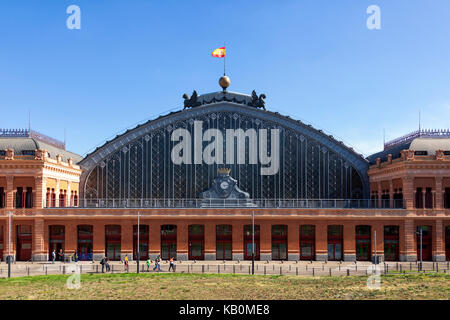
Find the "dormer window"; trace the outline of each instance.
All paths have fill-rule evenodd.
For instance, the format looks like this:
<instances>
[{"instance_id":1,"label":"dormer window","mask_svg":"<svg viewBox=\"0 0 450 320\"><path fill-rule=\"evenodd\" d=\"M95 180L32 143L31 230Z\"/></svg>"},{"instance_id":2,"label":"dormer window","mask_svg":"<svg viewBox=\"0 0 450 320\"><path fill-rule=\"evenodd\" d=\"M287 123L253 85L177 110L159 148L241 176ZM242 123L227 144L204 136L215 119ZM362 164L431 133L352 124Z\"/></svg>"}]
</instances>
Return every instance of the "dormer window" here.
<instances>
[{"instance_id":1,"label":"dormer window","mask_svg":"<svg viewBox=\"0 0 450 320\"><path fill-rule=\"evenodd\" d=\"M428 152L426 151L415 151L414 154L417 155L424 156L428 154Z\"/></svg>"},{"instance_id":2,"label":"dormer window","mask_svg":"<svg viewBox=\"0 0 450 320\"><path fill-rule=\"evenodd\" d=\"M22 155L29 156L33 156L35 155L35 151L33 150L23 150L22 153Z\"/></svg>"}]
</instances>

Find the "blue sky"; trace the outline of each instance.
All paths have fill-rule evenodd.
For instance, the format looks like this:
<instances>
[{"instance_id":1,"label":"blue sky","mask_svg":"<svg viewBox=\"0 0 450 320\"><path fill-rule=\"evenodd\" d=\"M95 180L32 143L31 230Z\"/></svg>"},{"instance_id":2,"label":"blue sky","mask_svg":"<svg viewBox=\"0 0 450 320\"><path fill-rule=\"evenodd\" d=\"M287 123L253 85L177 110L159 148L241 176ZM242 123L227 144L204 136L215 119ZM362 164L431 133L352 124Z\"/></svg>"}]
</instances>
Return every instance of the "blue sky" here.
<instances>
[{"instance_id":1,"label":"blue sky","mask_svg":"<svg viewBox=\"0 0 450 320\"><path fill-rule=\"evenodd\" d=\"M268 109L299 119L336 137L366 156L382 149L383 129L388 140L417 129L419 108L422 115L422 128L450 128L450 0L345 0L197 1L79 0L13 1L1 0L0 8L0 128L27 128L30 111L32 129L62 140L66 131L67 149L83 155L113 136L167 111L183 107L182 95L195 89L201 94L220 90L217 81L223 71L222 59L211 58L211 51L227 42L227 72L232 82L229 90L243 93L264 92ZM81 7L81 30L70 30L66 28L67 8L71 3ZM366 8L373 3L381 8L381 30L368 30Z\"/></svg>"}]
</instances>

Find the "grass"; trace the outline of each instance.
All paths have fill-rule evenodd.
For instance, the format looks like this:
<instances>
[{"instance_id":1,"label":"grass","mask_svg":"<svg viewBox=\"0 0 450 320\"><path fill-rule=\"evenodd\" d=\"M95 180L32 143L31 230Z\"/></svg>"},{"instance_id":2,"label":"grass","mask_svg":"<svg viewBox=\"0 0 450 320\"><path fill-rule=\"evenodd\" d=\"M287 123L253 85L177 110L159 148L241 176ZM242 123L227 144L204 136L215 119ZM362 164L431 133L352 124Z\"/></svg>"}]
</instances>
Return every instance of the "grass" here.
<instances>
[{"instance_id":1,"label":"grass","mask_svg":"<svg viewBox=\"0 0 450 320\"><path fill-rule=\"evenodd\" d=\"M69 289L65 286L68 275L55 275L0 279L0 299L34 299L55 300L75 299L86 300L101 299L185 299L189 300L202 299L328 299L337 300L360 299L441 299L448 300L450 296L450 275L433 273L417 274L381 275L381 290L372 290L366 287L367 277L362 276L310 277L280 276L258 276L223 274L181 274L173 273L151 274L82 274L81 279L81 289Z\"/></svg>"}]
</instances>

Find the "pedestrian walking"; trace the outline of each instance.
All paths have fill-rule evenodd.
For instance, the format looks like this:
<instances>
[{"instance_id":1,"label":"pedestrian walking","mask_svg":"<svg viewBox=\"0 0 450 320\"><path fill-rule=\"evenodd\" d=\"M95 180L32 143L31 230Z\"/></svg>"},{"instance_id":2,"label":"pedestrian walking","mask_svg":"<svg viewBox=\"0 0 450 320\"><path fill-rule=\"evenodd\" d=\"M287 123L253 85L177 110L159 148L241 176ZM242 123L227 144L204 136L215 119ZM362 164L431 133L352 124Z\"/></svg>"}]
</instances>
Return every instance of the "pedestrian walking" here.
<instances>
[{"instance_id":1,"label":"pedestrian walking","mask_svg":"<svg viewBox=\"0 0 450 320\"><path fill-rule=\"evenodd\" d=\"M73 259L75 262L78 262L78 257L76 249L74 252Z\"/></svg>"},{"instance_id":2,"label":"pedestrian walking","mask_svg":"<svg viewBox=\"0 0 450 320\"><path fill-rule=\"evenodd\" d=\"M169 264L170 263L168 271L170 271L172 269L173 272L175 272L174 263L174 259L172 256L169 260Z\"/></svg>"},{"instance_id":3,"label":"pedestrian walking","mask_svg":"<svg viewBox=\"0 0 450 320\"><path fill-rule=\"evenodd\" d=\"M106 263L106 271L109 272L110 270L109 258L106 257L105 261Z\"/></svg>"},{"instance_id":4,"label":"pedestrian walking","mask_svg":"<svg viewBox=\"0 0 450 320\"><path fill-rule=\"evenodd\" d=\"M150 258L148 258L146 262L147 266L147 273L149 271L150 265L151 261L150 263Z\"/></svg>"},{"instance_id":5,"label":"pedestrian walking","mask_svg":"<svg viewBox=\"0 0 450 320\"><path fill-rule=\"evenodd\" d=\"M126 253L126 256L124 258L124 266L126 271L128 272L128 256Z\"/></svg>"},{"instance_id":6,"label":"pedestrian walking","mask_svg":"<svg viewBox=\"0 0 450 320\"><path fill-rule=\"evenodd\" d=\"M56 252L54 249L52 252L52 264L54 264L56 256Z\"/></svg>"}]
</instances>

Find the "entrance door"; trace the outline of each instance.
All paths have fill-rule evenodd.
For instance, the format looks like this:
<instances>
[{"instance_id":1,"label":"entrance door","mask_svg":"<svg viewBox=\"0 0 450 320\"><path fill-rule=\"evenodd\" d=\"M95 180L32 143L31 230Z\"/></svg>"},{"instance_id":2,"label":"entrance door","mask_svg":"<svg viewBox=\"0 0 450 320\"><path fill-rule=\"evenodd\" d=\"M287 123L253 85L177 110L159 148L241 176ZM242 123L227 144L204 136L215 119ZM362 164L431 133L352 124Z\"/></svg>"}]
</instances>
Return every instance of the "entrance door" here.
<instances>
[{"instance_id":1,"label":"entrance door","mask_svg":"<svg viewBox=\"0 0 450 320\"><path fill-rule=\"evenodd\" d=\"M216 260L232 260L232 225L216 225Z\"/></svg>"},{"instance_id":2,"label":"entrance door","mask_svg":"<svg viewBox=\"0 0 450 320\"><path fill-rule=\"evenodd\" d=\"M121 253L121 226L119 225L106 225L105 228L105 233L106 257L108 257L110 261L111 260L115 260L117 261L121 259L120 255Z\"/></svg>"},{"instance_id":3,"label":"entrance door","mask_svg":"<svg viewBox=\"0 0 450 320\"><path fill-rule=\"evenodd\" d=\"M341 225L329 225L327 229L328 229L328 260L342 260L343 256L342 252L343 246L343 226Z\"/></svg>"},{"instance_id":4,"label":"entrance door","mask_svg":"<svg viewBox=\"0 0 450 320\"><path fill-rule=\"evenodd\" d=\"M446 250L446 260L449 261L450 259L450 226L446 226L445 231L445 236L446 238L445 242Z\"/></svg>"},{"instance_id":5,"label":"entrance door","mask_svg":"<svg viewBox=\"0 0 450 320\"><path fill-rule=\"evenodd\" d=\"M371 258L371 227L366 225L355 226L356 258L356 260L361 261L369 261Z\"/></svg>"},{"instance_id":6,"label":"entrance door","mask_svg":"<svg viewBox=\"0 0 450 320\"><path fill-rule=\"evenodd\" d=\"M16 261L26 261L31 260L32 250L32 230L31 225L18 225L16 228L16 240L17 246Z\"/></svg>"},{"instance_id":7,"label":"entrance door","mask_svg":"<svg viewBox=\"0 0 450 320\"><path fill-rule=\"evenodd\" d=\"M140 225L139 228L139 252L140 260L147 260L148 258L149 234L149 226L147 225ZM137 261L137 225L133 225L133 259Z\"/></svg>"},{"instance_id":8,"label":"entrance door","mask_svg":"<svg viewBox=\"0 0 450 320\"><path fill-rule=\"evenodd\" d=\"M52 260L52 253L54 249L56 254L55 259L57 261L63 261L63 256L59 254L61 253L62 255L65 251L65 246L64 248L65 240L65 227L62 225L53 225L49 226L49 261Z\"/></svg>"},{"instance_id":9,"label":"entrance door","mask_svg":"<svg viewBox=\"0 0 450 320\"><path fill-rule=\"evenodd\" d=\"M252 225L244 225L244 260L251 260L252 258L252 247L253 242L252 233ZM254 238L255 248L255 260L259 260L260 258L260 228L259 224L254 226L255 233Z\"/></svg>"},{"instance_id":10,"label":"entrance door","mask_svg":"<svg viewBox=\"0 0 450 320\"><path fill-rule=\"evenodd\" d=\"M78 245L78 252L79 260L83 261L87 261L92 260L93 256L93 226L91 225L80 225L77 227Z\"/></svg>"},{"instance_id":11,"label":"entrance door","mask_svg":"<svg viewBox=\"0 0 450 320\"><path fill-rule=\"evenodd\" d=\"M161 258L165 260L169 260L172 256L175 260L176 259L177 255L177 226L175 225L162 225L161 228Z\"/></svg>"},{"instance_id":12,"label":"entrance door","mask_svg":"<svg viewBox=\"0 0 450 320\"><path fill-rule=\"evenodd\" d=\"M385 261L398 261L399 259L399 226L391 225L393 226L385 226L384 229L384 255Z\"/></svg>"},{"instance_id":13,"label":"entrance door","mask_svg":"<svg viewBox=\"0 0 450 320\"><path fill-rule=\"evenodd\" d=\"M418 233L421 228L422 230L422 260L425 261L431 261L432 259L432 227L430 226L417 226L417 231ZM420 259L420 234L416 234L417 250L417 255L419 261Z\"/></svg>"},{"instance_id":14,"label":"entrance door","mask_svg":"<svg viewBox=\"0 0 450 320\"><path fill-rule=\"evenodd\" d=\"M272 228L272 260L287 260L287 225L273 225Z\"/></svg>"},{"instance_id":15,"label":"entrance door","mask_svg":"<svg viewBox=\"0 0 450 320\"><path fill-rule=\"evenodd\" d=\"M299 234L300 238L300 260L314 260L315 258L315 226L313 225L301 225Z\"/></svg>"},{"instance_id":16,"label":"entrance door","mask_svg":"<svg viewBox=\"0 0 450 320\"><path fill-rule=\"evenodd\" d=\"M189 225L188 230L188 245L189 249L188 254L188 260L204 260L204 225Z\"/></svg>"}]
</instances>

